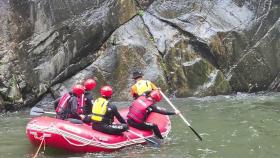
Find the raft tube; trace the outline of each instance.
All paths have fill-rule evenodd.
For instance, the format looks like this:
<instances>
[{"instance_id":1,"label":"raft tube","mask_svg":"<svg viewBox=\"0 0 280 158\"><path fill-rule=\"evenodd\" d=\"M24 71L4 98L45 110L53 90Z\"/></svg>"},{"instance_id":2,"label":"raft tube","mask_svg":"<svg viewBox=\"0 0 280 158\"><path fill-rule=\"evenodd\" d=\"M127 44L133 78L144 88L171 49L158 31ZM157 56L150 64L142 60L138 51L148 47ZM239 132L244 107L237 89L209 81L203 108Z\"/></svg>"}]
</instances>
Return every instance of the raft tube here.
<instances>
[{"instance_id":1,"label":"raft tube","mask_svg":"<svg viewBox=\"0 0 280 158\"><path fill-rule=\"evenodd\" d=\"M42 143L49 147L61 149L73 152L110 152L115 151L128 146L139 144L147 144L146 140L143 137L147 138L154 137L154 135L152 131L139 130L132 127L128 128L132 131L143 136L142 138L130 132L123 132L123 135L112 135L103 133L92 129L91 125L83 123L81 124L73 123L69 121L53 118L46 116L42 116L34 118L27 124L26 129L26 134L30 142L34 145L39 145ZM169 118L167 115L163 115L156 113L151 113L147 119L147 122L151 122L157 124L163 136L166 137L171 129L171 123ZM122 116L126 116L128 112L128 109L124 109L120 111Z\"/></svg>"}]
</instances>

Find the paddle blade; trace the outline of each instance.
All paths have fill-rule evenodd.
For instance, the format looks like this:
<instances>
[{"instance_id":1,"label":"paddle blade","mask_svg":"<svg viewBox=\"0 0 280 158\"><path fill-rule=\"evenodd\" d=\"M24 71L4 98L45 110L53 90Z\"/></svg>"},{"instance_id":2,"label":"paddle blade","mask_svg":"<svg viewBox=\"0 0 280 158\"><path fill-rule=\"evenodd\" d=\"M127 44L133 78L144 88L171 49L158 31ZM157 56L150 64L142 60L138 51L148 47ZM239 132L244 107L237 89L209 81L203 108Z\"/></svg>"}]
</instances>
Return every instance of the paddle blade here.
<instances>
[{"instance_id":1,"label":"paddle blade","mask_svg":"<svg viewBox=\"0 0 280 158\"><path fill-rule=\"evenodd\" d=\"M44 110L42 108L34 107L32 109L31 107L30 114L32 116L42 116L40 115L44 114Z\"/></svg>"},{"instance_id":2,"label":"paddle blade","mask_svg":"<svg viewBox=\"0 0 280 158\"><path fill-rule=\"evenodd\" d=\"M158 139L154 138L147 138L143 136L142 135L135 132L131 130L129 130L127 131L139 137L144 139L148 144L154 147L160 148L158 147L160 147L160 143Z\"/></svg>"},{"instance_id":3,"label":"paddle blade","mask_svg":"<svg viewBox=\"0 0 280 158\"><path fill-rule=\"evenodd\" d=\"M145 138L146 141L148 145L149 145L156 148L160 148L161 144L160 140L152 137L148 138Z\"/></svg>"},{"instance_id":4,"label":"paddle blade","mask_svg":"<svg viewBox=\"0 0 280 158\"><path fill-rule=\"evenodd\" d=\"M202 139L200 135L190 126L189 125L190 128L200 140L201 142L202 140Z\"/></svg>"},{"instance_id":5,"label":"paddle blade","mask_svg":"<svg viewBox=\"0 0 280 158\"><path fill-rule=\"evenodd\" d=\"M65 119L68 121L75 124L83 124L83 121L81 120L76 119L72 118L67 118L69 119Z\"/></svg>"}]
</instances>

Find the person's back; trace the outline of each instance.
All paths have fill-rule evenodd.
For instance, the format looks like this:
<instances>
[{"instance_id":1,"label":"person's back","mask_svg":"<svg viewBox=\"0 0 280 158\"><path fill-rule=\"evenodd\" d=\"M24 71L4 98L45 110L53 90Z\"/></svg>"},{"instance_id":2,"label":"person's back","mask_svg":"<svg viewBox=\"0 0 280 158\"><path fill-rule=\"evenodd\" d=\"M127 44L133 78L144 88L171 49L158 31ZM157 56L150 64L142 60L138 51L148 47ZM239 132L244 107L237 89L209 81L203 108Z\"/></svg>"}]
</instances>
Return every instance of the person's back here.
<instances>
[{"instance_id":1,"label":"person's back","mask_svg":"<svg viewBox=\"0 0 280 158\"><path fill-rule=\"evenodd\" d=\"M92 128L95 130L109 134L113 134L118 135L127 130L129 128L128 127L125 121L119 113L116 106L112 104L109 100L111 97L113 92L111 87L109 86L105 86L101 88L100 93L102 97L96 99L93 105L92 110L92 114L91 118L92 122ZM121 124L113 124L114 118L115 116L117 119Z\"/></svg>"},{"instance_id":2,"label":"person's back","mask_svg":"<svg viewBox=\"0 0 280 158\"><path fill-rule=\"evenodd\" d=\"M68 101L70 100L71 96L71 94L69 93L65 93L64 95L57 100L55 102L55 109L57 116L56 114L56 118L62 119L66 119L68 115Z\"/></svg>"},{"instance_id":3,"label":"person's back","mask_svg":"<svg viewBox=\"0 0 280 158\"><path fill-rule=\"evenodd\" d=\"M93 104L92 109L92 114L91 118L94 123L102 123L109 124L109 121L105 121L109 119L105 116L108 115L108 106L109 102L106 98L102 97L99 98L97 98Z\"/></svg>"},{"instance_id":4,"label":"person's back","mask_svg":"<svg viewBox=\"0 0 280 158\"><path fill-rule=\"evenodd\" d=\"M141 96L134 100L129 108L129 111L127 117L138 123L142 123L145 122L148 115L149 114L147 110L148 107L156 103L151 99L145 96Z\"/></svg>"},{"instance_id":5,"label":"person's back","mask_svg":"<svg viewBox=\"0 0 280 158\"><path fill-rule=\"evenodd\" d=\"M60 99L56 108L57 118L61 119L65 119L70 118L80 119L80 117L79 115L83 113L84 95L84 87L81 85L75 85L72 87L72 91L73 92L64 94Z\"/></svg>"},{"instance_id":6,"label":"person's back","mask_svg":"<svg viewBox=\"0 0 280 158\"><path fill-rule=\"evenodd\" d=\"M143 74L139 71L135 71L134 73L133 71L133 76L131 77L135 80L135 84L131 87L131 94L133 97L135 99L142 95L148 96L151 91L154 90L158 89L151 81L143 79Z\"/></svg>"},{"instance_id":7,"label":"person's back","mask_svg":"<svg viewBox=\"0 0 280 158\"><path fill-rule=\"evenodd\" d=\"M84 111L84 115L89 115L91 112L93 101L93 97L91 91L96 87L96 83L94 79L88 79L84 82L85 92L85 100Z\"/></svg>"},{"instance_id":8,"label":"person's back","mask_svg":"<svg viewBox=\"0 0 280 158\"><path fill-rule=\"evenodd\" d=\"M148 95L150 96L141 96L134 100L129 108L128 116L127 114L128 119L127 121L129 125L135 128L142 130L153 130L154 133L158 138L163 139L163 138L157 125L153 123L146 122L146 120L150 113L153 112L159 113L165 115L173 115L178 113L176 112L169 112L164 109L155 106L155 103L160 101L161 99L160 93L156 90L154 90Z\"/></svg>"},{"instance_id":9,"label":"person's back","mask_svg":"<svg viewBox=\"0 0 280 158\"><path fill-rule=\"evenodd\" d=\"M93 103L94 98L93 97L91 92L86 90L85 93L85 98L84 96L85 100L85 103L84 108L83 112L84 110L84 115L88 115L91 114L91 111Z\"/></svg>"}]
</instances>

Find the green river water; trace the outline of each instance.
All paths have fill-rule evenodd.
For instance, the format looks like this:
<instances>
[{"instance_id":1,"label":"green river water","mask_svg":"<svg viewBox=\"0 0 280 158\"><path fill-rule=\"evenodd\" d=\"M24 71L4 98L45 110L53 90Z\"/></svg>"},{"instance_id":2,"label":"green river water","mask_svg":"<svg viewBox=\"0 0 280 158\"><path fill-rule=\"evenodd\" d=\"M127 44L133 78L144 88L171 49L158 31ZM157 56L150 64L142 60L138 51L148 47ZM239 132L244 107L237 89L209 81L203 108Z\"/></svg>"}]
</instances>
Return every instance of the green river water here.
<instances>
[{"instance_id":1,"label":"green river water","mask_svg":"<svg viewBox=\"0 0 280 158\"><path fill-rule=\"evenodd\" d=\"M171 116L172 125L172 129L168 137L162 143L161 148L154 148L150 146L145 146L139 145L122 149L120 151L107 154L103 153L97 153L75 154L47 148L38 155L39 158L91 158L95 157L102 158L149 158L153 157L172 158L252 158L280 158L280 93L267 93L265 94L241 94L229 96L221 96L198 98L192 98L176 99L172 101L191 124L194 129L202 136L203 140L201 143L192 132L182 121L179 116ZM31 118L28 110L22 112L3 114L0 117L0 158L28 158L33 156L38 148L31 145L25 135L25 127L27 123ZM166 108L171 109L164 101L160 105Z\"/></svg>"}]
</instances>

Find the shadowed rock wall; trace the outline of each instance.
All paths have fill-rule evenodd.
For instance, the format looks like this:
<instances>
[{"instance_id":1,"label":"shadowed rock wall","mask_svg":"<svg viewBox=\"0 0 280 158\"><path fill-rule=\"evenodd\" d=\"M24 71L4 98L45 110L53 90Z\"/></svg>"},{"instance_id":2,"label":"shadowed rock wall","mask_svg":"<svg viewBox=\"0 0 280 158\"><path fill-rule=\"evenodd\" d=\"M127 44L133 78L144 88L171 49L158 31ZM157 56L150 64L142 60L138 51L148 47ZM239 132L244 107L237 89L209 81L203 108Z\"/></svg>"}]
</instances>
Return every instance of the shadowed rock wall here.
<instances>
[{"instance_id":1,"label":"shadowed rock wall","mask_svg":"<svg viewBox=\"0 0 280 158\"><path fill-rule=\"evenodd\" d=\"M96 58L95 53L103 43L112 33L118 27L133 17L136 13L136 6L134 1L130 0L104 0L92 1L88 0L68 1L61 0L53 1L46 1L36 0L32 1L26 0L1 1L1 16L0 21L5 24L1 28L0 33L1 37L0 76L1 81L0 90L1 96L8 102L17 102L26 104L36 101L42 94L46 93L49 87L54 84L64 80L87 66Z\"/></svg>"}]
</instances>

